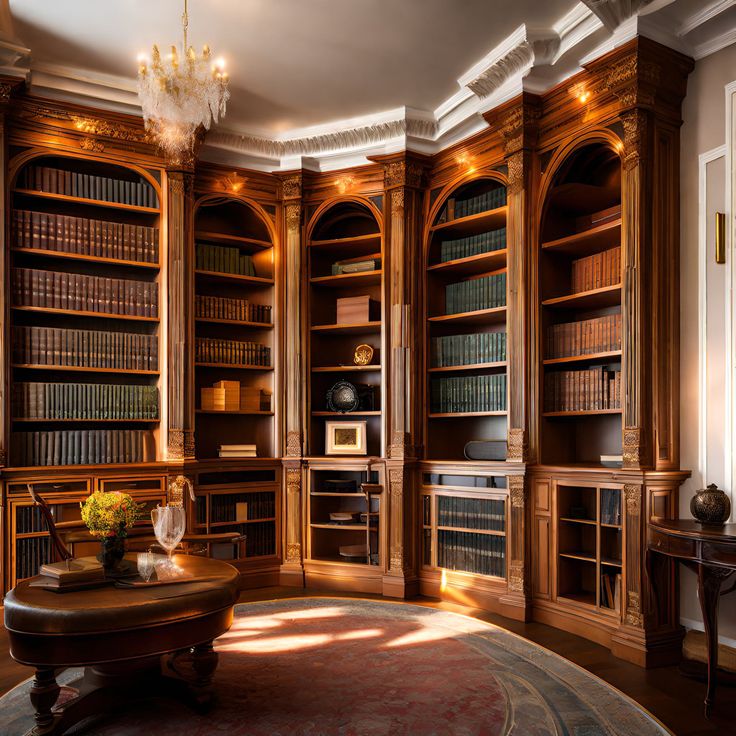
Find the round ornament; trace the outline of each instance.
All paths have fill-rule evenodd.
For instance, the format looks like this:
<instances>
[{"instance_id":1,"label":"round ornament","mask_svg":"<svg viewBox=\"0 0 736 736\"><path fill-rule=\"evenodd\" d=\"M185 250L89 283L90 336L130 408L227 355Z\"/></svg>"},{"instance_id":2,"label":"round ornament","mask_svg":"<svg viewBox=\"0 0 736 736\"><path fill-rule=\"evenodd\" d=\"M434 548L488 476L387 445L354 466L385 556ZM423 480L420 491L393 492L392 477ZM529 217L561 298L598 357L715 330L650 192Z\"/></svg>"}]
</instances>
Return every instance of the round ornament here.
<instances>
[{"instance_id":1,"label":"round ornament","mask_svg":"<svg viewBox=\"0 0 736 736\"><path fill-rule=\"evenodd\" d=\"M361 366L370 364L373 358L374 352L373 348L367 344L361 344L356 347L354 355L354 363Z\"/></svg>"}]
</instances>

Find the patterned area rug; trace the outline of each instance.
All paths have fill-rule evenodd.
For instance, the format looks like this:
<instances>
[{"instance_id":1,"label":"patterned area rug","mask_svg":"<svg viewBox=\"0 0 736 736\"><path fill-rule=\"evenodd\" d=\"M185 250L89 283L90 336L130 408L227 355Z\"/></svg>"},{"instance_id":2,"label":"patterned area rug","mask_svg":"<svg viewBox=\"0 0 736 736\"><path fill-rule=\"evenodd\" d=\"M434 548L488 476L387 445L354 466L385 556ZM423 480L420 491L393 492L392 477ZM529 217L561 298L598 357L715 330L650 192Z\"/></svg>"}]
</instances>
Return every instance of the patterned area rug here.
<instances>
[{"instance_id":1,"label":"patterned area rug","mask_svg":"<svg viewBox=\"0 0 736 736\"><path fill-rule=\"evenodd\" d=\"M346 736L413 735L491 736L506 734L517 736L659 736L670 733L632 701L570 662L498 627L460 615L414 605L350 599L293 599L237 605L233 628L215 644L221 660L215 679L219 702L207 716L198 715L178 703L159 699L128 707L125 711L81 724L68 733L78 736L210 736L218 734L259 736L337 734ZM0 699L0 734L19 736L32 726L27 681ZM80 675L80 670L69 670L59 680L67 684Z\"/></svg>"}]
</instances>

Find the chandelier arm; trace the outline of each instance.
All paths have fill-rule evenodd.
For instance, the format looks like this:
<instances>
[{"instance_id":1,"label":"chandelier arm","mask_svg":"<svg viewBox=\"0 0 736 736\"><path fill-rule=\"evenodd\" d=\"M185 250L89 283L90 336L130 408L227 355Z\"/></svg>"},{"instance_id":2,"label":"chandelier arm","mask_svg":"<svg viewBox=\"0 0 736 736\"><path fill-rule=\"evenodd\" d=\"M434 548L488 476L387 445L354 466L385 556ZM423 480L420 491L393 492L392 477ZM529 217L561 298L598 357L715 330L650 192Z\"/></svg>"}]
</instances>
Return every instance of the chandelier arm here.
<instances>
[{"instance_id":1,"label":"chandelier arm","mask_svg":"<svg viewBox=\"0 0 736 736\"><path fill-rule=\"evenodd\" d=\"M187 52L188 44L188 0L184 0L184 11L182 16L183 36L183 56L186 56Z\"/></svg>"}]
</instances>

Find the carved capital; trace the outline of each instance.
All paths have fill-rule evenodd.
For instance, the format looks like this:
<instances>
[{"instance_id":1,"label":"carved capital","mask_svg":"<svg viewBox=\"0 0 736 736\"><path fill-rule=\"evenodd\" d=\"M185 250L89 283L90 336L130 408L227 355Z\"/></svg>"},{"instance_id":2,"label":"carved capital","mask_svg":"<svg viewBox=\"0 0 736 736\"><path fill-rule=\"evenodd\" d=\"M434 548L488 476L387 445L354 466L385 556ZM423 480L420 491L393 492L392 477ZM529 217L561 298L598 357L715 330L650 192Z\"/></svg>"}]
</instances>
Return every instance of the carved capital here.
<instances>
[{"instance_id":1,"label":"carved capital","mask_svg":"<svg viewBox=\"0 0 736 736\"><path fill-rule=\"evenodd\" d=\"M281 183L281 195L283 200L296 199L302 197L302 178L300 174L285 177Z\"/></svg>"},{"instance_id":2,"label":"carved capital","mask_svg":"<svg viewBox=\"0 0 736 736\"><path fill-rule=\"evenodd\" d=\"M622 108L630 107L636 104L655 104L655 92L661 81L661 67L653 61L643 60L635 53L621 59L612 65L604 81L604 87L617 97Z\"/></svg>"},{"instance_id":3,"label":"carved capital","mask_svg":"<svg viewBox=\"0 0 736 736\"><path fill-rule=\"evenodd\" d=\"M286 562L297 563L301 562L301 544L297 542L291 542L287 544L286 555Z\"/></svg>"},{"instance_id":4,"label":"carved capital","mask_svg":"<svg viewBox=\"0 0 736 736\"><path fill-rule=\"evenodd\" d=\"M144 128L118 122L109 121L102 119L72 115L68 118L73 122L75 128L85 134L93 136L101 136L112 139L135 143L149 143L153 142L149 133ZM49 111L44 111L48 114Z\"/></svg>"},{"instance_id":5,"label":"carved capital","mask_svg":"<svg viewBox=\"0 0 736 736\"><path fill-rule=\"evenodd\" d=\"M300 457L302 449L302 436L300 431L288 431L287 436L286 453L287 457Z\"/></svg>"},{"instance_id":6,"label":"carved capital","mask_svg":"<svg viewBox=\"0 0 736 736\"><path fill-rule=\"evenodd\" d=\"M300 494L301 490L301 468L287 468L286 475L287 494Z\"/></svg>"},{"instance_id":7,"label":"carved capital","mask_svg":"<svg viewBox=\"0 0 736 736\"><path fill-rule=\"evenodd\" d=\"M507 477L508 490L512 508L517 508L524 509L526 502L526 485L524 476L518 475L511 475Z\"/></svg>"},{"instance_id":8,"label":"carved capital","mask_svg":"<svg viewBox=\"0 0 736 736\"><path fill-rule=\"evenodd\" d=\"M641 512L642 492L642 486L630 484L627 484L623 486L624 499L626 507L626 514L632 516L640 516Z\"/></svg>"},{"instance_id":9,"label":"carved capital","mask_svg":"<svg viewBox=\"0 0 736 736\"><path fill-rule=\"evenodd\" d=\"M193 459L195 456L195 445L194 430L184 430L176 428L170 428L168 432L168 441L167 454L168 458L174 460Z\"/></svg>"},{"instance_id":10,"label":"carved capital","mask_svg":"<svg viewBox=\"0 0 736 736\"><path fill-rule=\"evenodd\" d=\"M395 187L407 186L416 188L421 186L422 179L424 168L419 164L411 160L393 161L385 164L384 171L384 187L388 189Z\"/></svg>"},{"instance_id":11,"label":"carved capital","mask_svg":"<svg viewBox=\"0 0 736 736\"><path fill-rule=\"evenodd\" d=\"M508 194L518 195L523 191L524 185L524 153L520 149L518 152L510 156L506 159L508 167Z\"/></svg>"},{"instance_id":12,"label":"carved capital","mask_svg":"<svg viewBox=\"0 0 736 736\"><path fill-rule=\"evenodd\" d=\"M291 232L297 231L299 229L301 222L301 205L293 203L291 204L287 204L285 208L285 214L287 230Z\"/></svg>"},{"instance_id":13,"label":"carved capital","mask_svg":"<svg viewBox=\"0 0 736 736\"><path fill-rule=\"evenodd\" d=\"M630 626L639 627L643 626L643 616L641 610L640 595L634 591L628 591L627 596L627 604L625 618L625 623Z\"/></svg>"},{"instance_id":14,"label":"carved capital","mask_svg":"<svg viewBox=\"0 0 736 736\"><path fill-rule=\"evenodd\" d=\"M524 562L520 560L512 560L509 565L508 591L518 593L524 595L528 594L528 582L525 573L525 569Z\"/></svg>"},{"instance_id":15,"label":"carved capital","mask_svg":"<svg viewBox=\"0 0 736 736\"><path fill-rule=\"evenodd\" d=\"M403 187L391 190L391 206L392 212L401 216L404 212L404 204L405 196Z\"/></svg>"},{"instance_id":16,"label":"carved capital","mask_svg":"<svg viewBox=\"0 0 736 736\"><path fill-rule=\"evenodd\" d=\"M507 460L515 462L526 462L528 457L528 445L526 431L521 428L510 428L508 432L507 453Z\"/></svg>"},{"instance_id":17,"label":"carved capital","mask_svg":"<svg viewBox=\"0 0 736 736\"><path fill-rule=\"evenodd\" d=\"M400 499L403 497L404 471L402 468L391 468L389 471L389 491L392 499Z\"/></svg>"},{"instance_id":18,"label":"carved capital","mask_svg":"<svg viewBox=\"0 0 736 736\"><path fill-rule=\"evenodd\" d=\"M645 143L647 122L645 113L638 109L634 109L621 116L621 120L624 130L624 157L623 164L625 169L629 170L637 166L643 156L643 147Z\"/></svg>"},{"instance_id":19,"label":"carved capital","mask_svg":"<svg viewBox=\"0 0 736 736\"><path fill-rule=\"evenodd\" d=\"M625 427L623 435L623 468L638 468L640 465L642 450L641 442L642 438L641 429L637 427Z\"/></svg>"}]
</instances>

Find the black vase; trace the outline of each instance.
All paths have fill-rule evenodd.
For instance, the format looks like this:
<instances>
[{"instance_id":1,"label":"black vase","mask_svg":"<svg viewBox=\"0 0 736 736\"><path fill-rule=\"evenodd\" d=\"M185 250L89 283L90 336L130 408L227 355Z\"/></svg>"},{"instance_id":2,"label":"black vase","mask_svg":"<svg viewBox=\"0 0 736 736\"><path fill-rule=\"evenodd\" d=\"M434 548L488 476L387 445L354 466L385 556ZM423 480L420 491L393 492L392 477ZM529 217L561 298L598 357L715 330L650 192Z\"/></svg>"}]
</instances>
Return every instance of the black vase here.
<instances>
[{"instance_id":1,"label":"black vase","mask_svg":"<svg viewBox=\"0 0 736 736\"><path fill-rule=\"evenodd\" d=\"M725 523L730 516L731 506L730 500L726 493L714 484L710 484L706 489L698 490L695 495L691 500L690 506L690 510L695 519L704 524L717 525L721 525Z\"/></svg>"},{"instance_id":2,"label":"black vase","mask_svg":"<svg viewBox=\"0 0 736 736\"><path fill-rule=\"evenodd\" d=\"M119 565L125 554L125 541L124 537L114 536L112 537L105 537L101 539L101 550L97 558L102 565L106 573L113 573Z\"/></svg>"}]
</instances>

